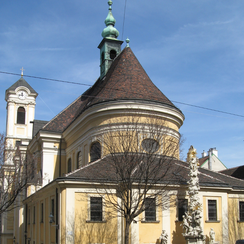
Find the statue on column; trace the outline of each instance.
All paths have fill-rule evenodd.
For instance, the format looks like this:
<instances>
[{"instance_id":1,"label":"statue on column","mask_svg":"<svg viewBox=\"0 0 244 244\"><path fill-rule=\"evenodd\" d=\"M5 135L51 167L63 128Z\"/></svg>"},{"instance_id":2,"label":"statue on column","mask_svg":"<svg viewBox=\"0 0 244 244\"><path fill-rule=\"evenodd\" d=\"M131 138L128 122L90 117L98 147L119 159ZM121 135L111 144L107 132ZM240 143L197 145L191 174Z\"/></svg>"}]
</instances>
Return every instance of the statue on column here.
<instances>
[{"instance_id":1,"label":"statue on column","mask_svg":"<svg viewBox=\"0 0 244 244\"><path fill-rule=\"evenodd\" d=\"M189 203L188 210L183 217L183 232L184 230L183 236L187 239L197 239L196 243L200 243L198 242L204 243L205 237L203 234L202 225L201 227L202 209L202 204L200 203L199 194L200 187L199 186L198 169L199 165L198 160L196 156L197 154L196 149L192 146L191 146L187 155L187 161L189 164L190 171L188 175L189 175L190 179L187 181L188 185Z\"/></svg>"}]
</instances>

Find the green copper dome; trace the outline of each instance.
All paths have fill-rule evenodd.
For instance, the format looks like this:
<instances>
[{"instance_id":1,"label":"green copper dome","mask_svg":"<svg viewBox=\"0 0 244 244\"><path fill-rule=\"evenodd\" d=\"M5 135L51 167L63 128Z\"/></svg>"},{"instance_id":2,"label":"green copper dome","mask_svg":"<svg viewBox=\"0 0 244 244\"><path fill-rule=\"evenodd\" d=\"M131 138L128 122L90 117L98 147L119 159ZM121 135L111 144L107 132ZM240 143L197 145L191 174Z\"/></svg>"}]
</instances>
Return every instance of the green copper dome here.
<instances>
[{"instance_id":1,"label":"green copper dome","mask_svg":"<svg viewBox=\"0 0 244 244\"><path fill-rule=\"evenodd\" d=\"M114 26L116 21L114 17L113 18L112 9L112 1L110 0L108 2L109 8L109 12L105 20L105 24L107 27L103 30L102 35L103 38L108 37L117 38L119 36L119 32L118 31Z\"/></svg>"}]
</instances>

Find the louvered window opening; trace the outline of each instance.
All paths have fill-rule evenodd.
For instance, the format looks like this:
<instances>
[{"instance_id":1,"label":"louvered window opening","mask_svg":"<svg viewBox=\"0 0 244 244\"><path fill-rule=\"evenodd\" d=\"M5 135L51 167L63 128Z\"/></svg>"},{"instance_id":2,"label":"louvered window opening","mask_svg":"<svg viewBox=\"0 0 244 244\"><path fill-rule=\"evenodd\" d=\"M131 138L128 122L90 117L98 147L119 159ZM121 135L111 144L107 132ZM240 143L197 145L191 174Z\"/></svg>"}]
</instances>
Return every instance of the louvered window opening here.
<instances>
[{"instance_id":1,"label":"louvered window opening","mask_svg":"<svg viewBox=\"0 0 244 244\"><path fill-rule=\"evenodd\" d=\"M25 109L23 107L19 107L17 113L17 124L25 124Z\"/></svg>"}]
</instances>

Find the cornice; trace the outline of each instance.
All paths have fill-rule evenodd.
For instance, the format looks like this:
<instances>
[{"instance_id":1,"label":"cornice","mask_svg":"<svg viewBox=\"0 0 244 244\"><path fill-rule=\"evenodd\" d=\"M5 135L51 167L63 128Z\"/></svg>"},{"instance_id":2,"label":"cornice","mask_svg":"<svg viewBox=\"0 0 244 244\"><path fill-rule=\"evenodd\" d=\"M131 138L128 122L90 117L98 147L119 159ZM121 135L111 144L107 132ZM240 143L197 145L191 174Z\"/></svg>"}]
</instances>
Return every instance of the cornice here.
<instances>
[{"instance_id":1,"label":"cornice","mask_svg":"<svg viewBox=\"0 0 244 244\"><path fill-rule=\"evenodd\" d=\"M63 133L64 137L68 139L73 136L77 132L75 128L79 126L82 123L84 123L84 126L91 121L104 116L110 115L119 115L123 114L130 115L150 116L152 115L158 117L159 119L163 118L173 122L180 128L183 123L184 119L184 115L176 108L165 105L158 103L151 103L139 101L127 101L121 100L123 101L111 101L97 104L84 111Z\"/></svg>"}]
</instances>

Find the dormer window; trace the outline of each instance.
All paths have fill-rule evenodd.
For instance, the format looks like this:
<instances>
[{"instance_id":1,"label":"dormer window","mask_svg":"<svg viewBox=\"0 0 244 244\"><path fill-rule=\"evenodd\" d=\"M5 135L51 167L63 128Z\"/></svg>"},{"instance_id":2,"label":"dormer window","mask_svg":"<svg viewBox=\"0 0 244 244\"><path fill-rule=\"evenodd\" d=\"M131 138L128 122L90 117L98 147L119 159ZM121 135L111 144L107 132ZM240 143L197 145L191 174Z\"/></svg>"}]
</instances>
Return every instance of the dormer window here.
<instances>
[{"instance_id":1,"label":"dormer window","mask_svg":"<svg viewBox=\"0 0 244 244\"><path fill-rule=\"evenodd\" d=\"M111 50L110 53L110 59L112 59L112 60L117 56L117 52L115 50Z\"/></svg>"},{"instance_id":2,"label":"dormer window","mask_svg":"<svg viewBox=\"0 0 244 244\"><path fill-rule=\"evenodd\" d=\"M25 111L24 107L19 107L17 113L17 124L25 124Z\"/></svg>"}]
</instances>

